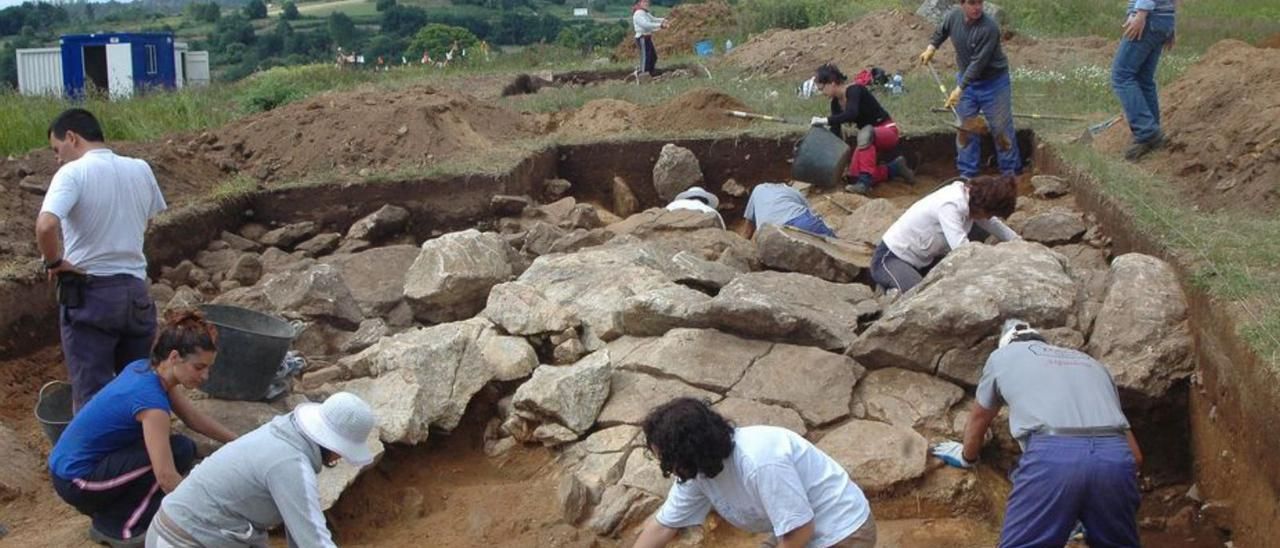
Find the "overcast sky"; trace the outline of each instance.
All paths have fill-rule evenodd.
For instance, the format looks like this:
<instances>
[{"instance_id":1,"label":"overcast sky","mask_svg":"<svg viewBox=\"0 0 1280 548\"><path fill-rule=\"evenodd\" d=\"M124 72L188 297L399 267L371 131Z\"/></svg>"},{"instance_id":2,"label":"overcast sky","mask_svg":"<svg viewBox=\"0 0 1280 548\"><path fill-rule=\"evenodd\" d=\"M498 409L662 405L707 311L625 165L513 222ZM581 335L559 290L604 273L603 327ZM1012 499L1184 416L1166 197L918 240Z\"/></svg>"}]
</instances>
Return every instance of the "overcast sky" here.
<instances>
[{"instance_id":1,"label":"overcast sky","mask_svg":"<svg viewBox=\"0 0 1280 548\"><path fill-rule=\"evenodd\" d=\"M14 6L22 4L25 0L0 0L0 8ZM109 0L87 0L89 1L99 3L104 2ZM118 1L127 2L131 0L120 0ZM28 0L33 1L35 0Z\"/></svg>"}]
</instances>

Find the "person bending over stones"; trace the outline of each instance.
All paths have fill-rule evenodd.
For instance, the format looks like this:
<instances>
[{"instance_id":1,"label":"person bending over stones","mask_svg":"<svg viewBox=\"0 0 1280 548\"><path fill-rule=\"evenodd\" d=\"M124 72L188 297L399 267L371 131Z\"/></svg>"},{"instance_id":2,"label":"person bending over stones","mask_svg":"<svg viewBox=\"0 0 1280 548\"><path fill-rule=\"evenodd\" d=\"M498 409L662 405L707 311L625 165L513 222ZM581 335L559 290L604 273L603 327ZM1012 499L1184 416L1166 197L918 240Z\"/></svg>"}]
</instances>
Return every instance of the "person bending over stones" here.
<instances>
[{"instance_id":1,"label":"person bending over stones","mask_svg":"<svg viewBox=\"0 0 1280 548\"><path fill-rule=\"evenodd\" d=\"M1013 213L1016 202L1016 187L1013 177L980 176L970 180L960 178L944 185L915 203L891 225L876 248L871 261L871 277L879 287L905 292L916 286L936 263L949 252L971 240L984 240L989 232L1004 242L1019 239L1018 235L1000 220L1007 218Z\"/></svg>"},{"instance_id":2,"label":"person bending over stones","mask_svg":"<svg viewBox=\"0 0 1280 548\"><path fill-rule=\"evenodd\" d=\"M865 195L869 193L873 185L898 176L910 184L915 182L914 174L902 156L896 153L899 140L898 126L867 87L851 81L833 64L824 64L815 71L816 88L830 99L830 117L813 117L811 123L816 126L828 126L837 137L844 138L841 127L846 123L853 126L855 133L855 152L846 177L847 191ZM877 158L895 156L888 164L879 164Z\"/></svg>"},{"instance_id":3,"label":"person bending over stones","mask_svg":"<svg viewBox=\"0 0 1280 548\"><path fill-rule=\"evenodd\" d=\"M290 546L335 547L322 512L316 478L322 466L335 467L340 457L357 467L369 464L373 458L366 441L377 421L368 404L353 394L340 392L329 397L323 404L305 403L225 446L204 461L163 503L147 535L147 548L193 548L203 546L267 546L267 530L284 523Z\"/></svg>"},{"instance_id":4,"label":"person bending over stones","mask_svg":"<svg viewBox=\"0 0 1280 548\"><path fill-rule=\"evenodd\" d=\"M744 214L746 220L744 238L751 239L758 228L770 224L781 226L789 226L822 236L835 237L835 232L825 224L823 220L813 212L807 200L799 191L783 183L761 183L752 189Z\"/></svg>"},{"instance_id":5,"label":"person bending over stones","mask_svg":"<svg viewBox=\"0 0 1280 548\"><path fill-rule=\"evenodd\" d=\"M802 437L789 430L771 426L752 426L737 428L711 408L707 402L691 398L677 398L652 410L642 423L647 448L658 461L664 477L677 477L662 507L645 525L634 547L651 548L667 546L682 528L700 525L712 509L734 526L754 533L772 533L765 546L823 548L827 547L870 548L875 546L876 530L867 498L841 465Z\"/></svg>"},{"instance_id":6,"label":"person bending over stones","mask_svg":"<svg viewBox=\"0 0 1280 548\"><path fill-rule=\"evenodd\" d=\"M694 186L676 195L672 202L667 205L665 209L670 211L689 210L711 215L716 218L721 229L726 229L726 225L718 210L719 200L714 194L698 186Z\"/></svg>"},{"instance_id":7,"label":"person bending over stones","mask_svg":"<svg viewBox=\"0 0 1280 548\"><path fill-rule=\"evenodd\" d=\"M949 440L934 447L933 453L951 466L968 469L977 461L984 437L1002 404L1009 404L1009 429L1024 451L1012 476L1013 483L1000 539L999 547L1058 546L1065 544L1078 522L1083 524L1088 546L1139 547L1137 517L1140 495L1137 476L1143 457L1122 409L1117 388L1106 366L1084 353L1050 344L1024 321L1007 320L996 350L990 355L982 371L974 404L965 431L963 444Z\"/></svg>"},{"instance_id":8,"label":"person bending over stones","mask_svg":"<svg viewBox=\"0 0 1280 548\"><path fill-rule=\"evenodd\" d=\"M130 363L77 413L53 448L48 459L49 473L58 496L92 519L90 538L115 546L141 546L144 534L166 493L172 493L192 466L196 455L196 444L186 436L171 433L170 414L176 414L187 426L217 441L230 442L238 436L193 406L183 388L195 389L206 381L215 358L217 330L196 311L171 311L153 346L151 357Z\"/></svg>"}]
</instances>

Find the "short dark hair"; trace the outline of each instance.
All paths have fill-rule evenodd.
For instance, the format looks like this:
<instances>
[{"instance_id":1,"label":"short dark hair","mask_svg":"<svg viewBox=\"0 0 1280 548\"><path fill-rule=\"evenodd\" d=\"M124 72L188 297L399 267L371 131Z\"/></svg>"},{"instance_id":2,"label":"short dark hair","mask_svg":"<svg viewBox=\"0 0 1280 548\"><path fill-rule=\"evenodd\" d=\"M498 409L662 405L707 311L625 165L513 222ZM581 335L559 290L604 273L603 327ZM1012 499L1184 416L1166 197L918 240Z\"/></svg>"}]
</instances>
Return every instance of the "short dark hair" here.
<instances>
[{"instance_id":1,"label":"short dark hair","mask_svg":"<svg viewBox=\"0 0 1280 548\"><path fill-rule=\"evenodd\" d=\"M1006 219L1014 212L1016 205L1016 184L1014 178L1006 175L1000 176L977 176L970 180L969 204L971 212L978 210L995 217Z\"/></svg>"},{"instance_id":2,"label":"short dark hair","mask_svg":"<svg viewBox=\"0 0 1280 548\"><path fill-rule=\"evenodd\" d=\"M732 453L734 447L732 423L714 411L707 401L686 397L674 399L653 409L645 418L642 425L647 445L657 452L660 468L664 477L676 476L678 481L683 482L694 478L700 473L709 478L717 476L724 469L724 462Z\"/></svg>"},{"instance_id":3,"label":"short dark hair","mask_svg":"<svg viewBox=\"0 0 1280 548\"><path fill-rule=\"evenodd\" d=\"M86 140L92 142L103 142L105 138L99 122L91 112L81 108L71 108L62 112L50 123L47 134L52 136L59 140L65 139L67 131L72 131Z\"/></svg>"},{"instance_id":4,"label":"short dark hair","mask_svg":"<svg viewBox=\"0 0 1280 548\"><path fill-rule=\"evenodd\" d=\"M202 313L193 309L174 309L166 314L165 323L160 329L152 348L151 357L153 365L164 361L171 351L177 351L180 356L185 357L199 350L216 352L217 328L206 321Z\"/></svg>"},{"instance_id":5,"label":"short dark hair","mask_svg":"<svg viewBox=\"0 0 1280 548\"><path fill-rule=\"evenodd\" d=\"M825 63L817 68L815 75L815 82L818 84L829 84L831 83L842 84L848 81L847 76L833 63Z\"/></svg>"}]
</instances>

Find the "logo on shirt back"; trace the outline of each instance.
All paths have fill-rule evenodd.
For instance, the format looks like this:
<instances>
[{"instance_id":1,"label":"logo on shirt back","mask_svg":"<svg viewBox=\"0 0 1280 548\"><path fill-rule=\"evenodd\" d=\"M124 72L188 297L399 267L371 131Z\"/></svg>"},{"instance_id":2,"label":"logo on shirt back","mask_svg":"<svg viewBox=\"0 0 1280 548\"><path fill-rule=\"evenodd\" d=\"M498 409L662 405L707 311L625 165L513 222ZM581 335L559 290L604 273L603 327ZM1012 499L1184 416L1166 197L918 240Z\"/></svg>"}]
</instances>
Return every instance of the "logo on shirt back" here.
<instances>
[{"instance_id":1,"label":"logo on shirt back","mask_svg":"<svg viewBox=\"0 0 1280 548\"><path fill-rule=\"evenodd\" d=\"M1028 351L1037 356L1047 358L1049 364L1063 366L1075 366L1090 365L1094 362L1088 355L1078 351L1070 349L1058 347L1042 343L1034 343L1028 346Z\"/></svg>"}]
</instances>

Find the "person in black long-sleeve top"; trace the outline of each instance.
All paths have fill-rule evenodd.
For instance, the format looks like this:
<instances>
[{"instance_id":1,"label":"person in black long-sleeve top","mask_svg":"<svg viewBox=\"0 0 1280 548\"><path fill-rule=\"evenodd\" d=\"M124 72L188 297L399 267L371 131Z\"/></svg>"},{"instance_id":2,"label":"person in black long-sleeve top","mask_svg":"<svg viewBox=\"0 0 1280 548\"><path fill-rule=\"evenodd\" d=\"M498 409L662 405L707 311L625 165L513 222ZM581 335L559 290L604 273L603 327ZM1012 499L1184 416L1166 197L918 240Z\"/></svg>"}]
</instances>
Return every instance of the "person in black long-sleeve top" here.
<instances>
[{"instance_id":1,"label":"person in black long-sleeve top","mask_svg":"<svg viewBox=\"0 0 1280 548\"><path fill-rule=\"evenodd\" d=\"M836 136L843 138L842 129L845 124L851 124L856 130L856 147L846 179L852 184L846 185L846 190L867 195L873 185L893 177L900 177L914 184L914 175L902 156L898 155L888 164L879 164L877 158L895 153L899 139L899 131L896 124L874 96L865 86L849 82L847 77L833 64L824 64L817 69L815 79L818 89L830 99L831 117L813 117L812 124L828 126Z\"/></svg>"}]
</instances>

